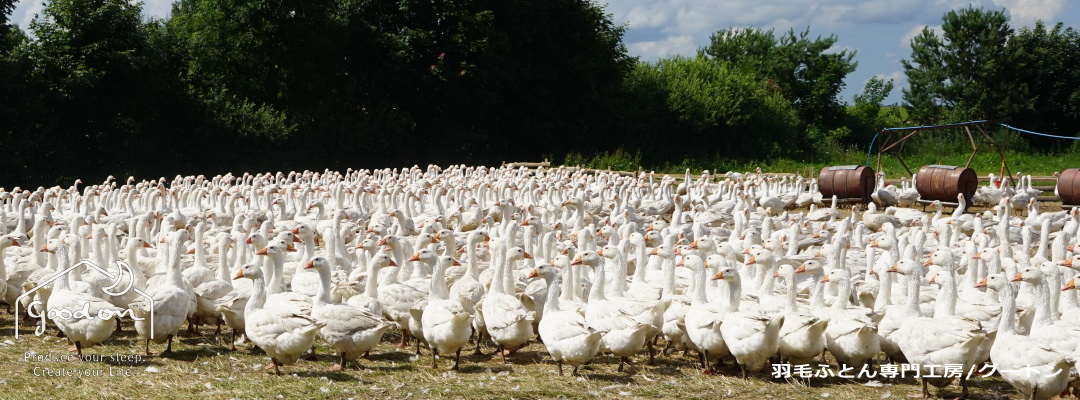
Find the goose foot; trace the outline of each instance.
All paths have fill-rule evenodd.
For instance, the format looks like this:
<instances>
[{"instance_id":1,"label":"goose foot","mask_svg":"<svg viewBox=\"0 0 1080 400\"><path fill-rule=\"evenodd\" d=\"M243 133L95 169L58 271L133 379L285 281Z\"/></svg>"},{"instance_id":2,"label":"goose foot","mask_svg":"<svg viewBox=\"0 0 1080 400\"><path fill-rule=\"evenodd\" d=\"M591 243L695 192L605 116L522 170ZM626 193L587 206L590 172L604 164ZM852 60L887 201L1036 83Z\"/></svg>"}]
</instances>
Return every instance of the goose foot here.
<instances>
[{"instance_id":1,"label":"goose foot","mask_svg":"<svg viewBox=\"0 0 1080 400\"><path fill-rule=\"evenodd\" d=\"M317 361L317 354L316 354L314 346L308 351L308 352L304 354L303 359L310 361Z\"/></svg>"}]
</instances>

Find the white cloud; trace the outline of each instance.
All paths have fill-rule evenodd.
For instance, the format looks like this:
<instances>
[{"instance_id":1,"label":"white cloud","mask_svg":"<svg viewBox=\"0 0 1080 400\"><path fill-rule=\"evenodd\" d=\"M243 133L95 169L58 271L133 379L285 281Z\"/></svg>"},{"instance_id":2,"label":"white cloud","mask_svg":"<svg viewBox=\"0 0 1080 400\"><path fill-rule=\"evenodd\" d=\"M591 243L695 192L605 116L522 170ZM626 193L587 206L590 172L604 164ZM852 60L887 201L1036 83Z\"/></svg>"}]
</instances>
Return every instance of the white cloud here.
<instances>
[{"instance_id":1,"label":"white cloud","mask_svg":"<svg viewBox=\"0 0 1080 400\"><path fill-rule=\"evenodd\" d=\"M1025 26L1034 26L1035 20L1041 20L1045 23L1052 26L1064 12L1069 1L1061 0L993 0L993 4L997 6L990 9L995 9L1006 8L1010 16L1010 24L1013 28L1017 28Z\"/></svg>"},{"instance_id":2,"label":"white cloud","mask_svg":"<svg viewBox=\"0 0 1080 400\"><path fill-rule=\"evenodd\" d=\"M687 56L695 54L698 47L694 42L694 38L689 35L680 35L676 36L669 36L661 40L653 41L644 41L627 44L631 53L641 56L643 60L651 61L675 55L683 55Z\"/></svg>"},{"instance_id":3,"label":"white cloud","mask_svg":"<svg viewBox=\"0 0 1080 400\"><path fill-rule=\"evenodd\" d=\"M910 49L910 45L912 40L919 35L920 35L924 28L928 28L938 36L942 36L944 32L940 25L914 25L900 38L899 44L901 47Z\"/></svg>"}]
</instances>

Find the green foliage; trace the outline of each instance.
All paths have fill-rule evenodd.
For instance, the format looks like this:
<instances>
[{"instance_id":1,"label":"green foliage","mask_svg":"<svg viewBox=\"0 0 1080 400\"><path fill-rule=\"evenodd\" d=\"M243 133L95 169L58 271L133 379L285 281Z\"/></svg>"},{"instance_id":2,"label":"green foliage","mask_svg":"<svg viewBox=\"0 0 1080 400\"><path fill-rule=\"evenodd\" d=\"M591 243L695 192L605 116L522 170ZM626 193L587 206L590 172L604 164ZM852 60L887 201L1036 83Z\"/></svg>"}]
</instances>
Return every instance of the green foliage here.
<instances>
[{"instance_id":1,"label":"green foliage","mask_svg":"<svg viewBox=\"0 0 1080 400\"><path fill-rule=\"evenodd\" d=\"M1011 38L1007 46L1022 53L1016 68L1018 79L1027 84L1033 96L1030 108L1020 111L1011 117L1010 124L1034 131L1066 136L1075 136L1080 130L1080 71L1076 67L1080 62L1080 34L1073 28L1065 28L1060 22L1050 29L1039 20L1033 28L1025 28ZM1048 149L1061 149L1068 145L1065 140L1029 137L1029 141L1041 148Z\"/></svg>"},{"instance_id":2,"label":"green foliage","mask_svg":"<svg viewBox=\"0 0 1080 400\"><path fill-rule=\"evenodd\" d=\"M944 14L941 37L927 27L911 41L912 54L910 60L901 60L911 88L904 91L904 99L910 104L912 116L920 123L934 123L964 121L976 119L1005 119L1029 107L1028 85L1017 77L1015 68L1022 58L1022 53L1007 44L1013 33L1004 11L988 11L971 7L950 11Z\"/></svg>"},{"instance_id":3,"label":"green foliage","mask_svg":"<svg viewBox=\"0 0 1080 400\"><path fill-rule=\"evenodd\" d=\"M818 37L811 40L808 28L797 35L792 29L777 39L772 30L728 28L710 36L710 44L700 51L717 62L727 62L735 68L748 73L755 74L781 93L796 110L804 126L816 125L829 129L836 126L843 114L842 102L837 98L845 85L844 80L858 66L853 60L855 53L847 50L831 51L838 39L835 35L824 38Z\"/></svg>"},{"instance_id":4,"label":"green foliage","mask_svg":"<svg viewBox=\"0 0 1080 400\"><path fill-rule=\"evenodd\" d=\"M633 144L649 149L650 156L660 160L671 160L685 157L720 156L741 159L763 158L791 151L794 147L797 118L793 109L780 95L770 94L767 85L752 75L702 57L693 58L673 57L654 64L641 63L629 79L627 89L638 108L629 110L636 118L629 121L636 130L629 137L639 140Z\"/></svg>"}]
</instances>

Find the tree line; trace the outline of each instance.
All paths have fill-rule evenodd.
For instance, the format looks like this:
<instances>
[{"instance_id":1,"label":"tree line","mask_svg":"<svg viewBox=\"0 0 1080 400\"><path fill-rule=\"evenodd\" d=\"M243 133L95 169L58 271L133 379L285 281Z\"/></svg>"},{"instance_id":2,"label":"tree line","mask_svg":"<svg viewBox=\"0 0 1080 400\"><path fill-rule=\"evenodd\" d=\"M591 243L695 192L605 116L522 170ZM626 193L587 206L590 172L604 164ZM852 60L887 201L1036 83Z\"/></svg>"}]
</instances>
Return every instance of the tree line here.
<instances>
[{"instance_id":1,"label":"tree line","mask_svg":"<svg viewBox=\"0 0 1080 400\"><path fill-rule=\"evenodd\" d=\"M879 127L984 118L1005 120L1038 131L1074 136L1080 123L1080 49L1076 31L1060 24L1013 31L1004 12L970 8L945 13L942 34L927 30L912 41L912 56L903 64L912 88L904 91L906 115L882 106L894 83L874 77L850 104L839 98L847 76L857 68L853 52L833 49L837 36L814 37L806 30L721 29L695 55L645 62L629 56L623 40L625 29L592 0L178 0L167 19L143 19L140 4L121 0L53 0L24 31L8 20L16 0L0 0L0 186L58 184L78 178L100 180L109 175L149 178L179 174L333 168L337 169L460 163L484 164L621 150L636 151L651 166L695 157L744 161L775 157L812 158L824 148L866 144ZM1035 143L1047 149L1061 144L1047 140Z\"/></svg>"}]
</instances>

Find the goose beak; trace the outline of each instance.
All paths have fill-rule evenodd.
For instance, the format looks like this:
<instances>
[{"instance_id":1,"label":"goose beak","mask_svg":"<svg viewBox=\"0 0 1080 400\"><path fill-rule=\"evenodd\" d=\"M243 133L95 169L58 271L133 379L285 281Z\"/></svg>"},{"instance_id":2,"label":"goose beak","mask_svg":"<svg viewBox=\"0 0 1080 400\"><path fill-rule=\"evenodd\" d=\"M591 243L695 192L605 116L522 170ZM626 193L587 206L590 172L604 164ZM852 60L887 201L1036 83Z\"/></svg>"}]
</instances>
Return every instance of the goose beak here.
<instances>
[{"instance_id":1,"label":"goose beak","mask_svg":"<svg viewBox=\"0 0 1080 400\"><path fill-rule=\"evenodd\" d=\"M195 254L195 248L193 247L187 251L186 254L192 255L190 254Z\"/></svg>"},{"instance_id":2,"label":"goose beak","mask_svg":"<svg viewBox=\"0 0 1080 400\"><path fill-rule=\"evenodd\" d=\"M647 255L658 255L657 248L654 248L648 252Z\"/></svg>"},{"instance_id":3,"label":"goose beak","mask_svg":"<svg viewBox=\"0 0 1080 400\"><path fill-rule=\"evenodd\" d=\"M244 278L243 270L239 270L233 278L233 280Z\"/></svg>"},{"instance_id":4,"label":"goose beak","mask_svg":"<svg viewBox=\"0 0 1080 400\"><path fill-rule=\"evenodd\" d=\"M458 259L452 259L452 266L459 266L463 265L461 263Z\"/></svg>"},{"instance_id":5,"label":"goose beak","mask_svg":"<svg viewBox=\"0 0 1080 400\"><path fill-rule=\"evenodd\" d=\"M747 255L750 254L750 248L747 248L743 250L741 254Z\"/></svg>"},{"instance_id":6,"label":"goose beak","mask_svg":"<svg viewBox=\"0 0 1080 400\"><path fill-rule=\"evenodd\" d=\"M538 273L537 269L533 268L527 276L527 279L530 279L538 277Z\"/></svg>"},{"instance_id":7,"label":"goose beak","mask_svg":"<svg viewBox=\"0 0 1080 400\"><path fill-rule=\"evenodd\" d=\"M603 256L604 255L603 250L604 249L598 249L597 251L597 255L599 256Z\"/></svg>"},{"instance_id":8,"label":"goose beak","mask_svg":"<svg viewBox=\"0 0 1080 400\"><path fill-rule=\"evenodd\" d=\"M382 238L380 238L376 243L376 245L381 246L388 244L385 237Z\"/></svg>"},{"instance_id":9,"label":"goose beak","mask_svg":"<svg viewBox=\"0 0 1080 400\"><path fill-rule=\"evenodd\" d=\"M1019 272L1009 281L1014 282L1020 281L1023 279L1022 276L1022 272Z\"/></svg>"},{"instance_id":10,"label":"goose beak","mask_svg":"<svg viewBox=\"0 0 1080 400\"><path fill-rule=\"evenodd\" d=\"M804 264L800 264L800 266L796 268L794 272L797 273L804 273L807 271L805 262Z\"/></svg>"},{"instance_id":11,"label":"goose beak","mask_svg":"<svg viewBox=\"0 0 1080 400\"><path fill-rule=\"evenodd\" d=\"M249 244L254 244L252 243L252 239L253 238L249 237L247 239L246 237L245 243L251 245Z\"/></svg>"},{"instance_id":12,"label":"goose beak","mask_svg":"<svg viewBox=\"0 0 1080 400\"><path fill-rule=\"evenodd\" d=\"M773 273L773 278L779 278L780 276L778 271Z\"/></svg>"},{"instance_id":13,"label":"goose beak","mask_svg":"<svg viewBox=\"0 0 1080 400\"><path fill-rule=\"evenodd\" d=\"M297 250L294 246L293 247L291 243L287 246L286 251L289 252L296 252Z\"/></svg>"},{"instance_id":14,"label":"goose beak","mask_svg":"<svg viewBox=\"0 0 1080 400\"><path fill-rule=\"evenodd\" d=\"M42 247L37 251L42 252L48 252L48 250L47 245L46 245Z\"/></svg>"},{"instance_id":15,"label":"goose beak","mask_svg":"<svg viewBox=\"0 0 1080 400\"><path fill-rule=\"evenodd\" d=\"M1060 266L1073 267L1074 263L1072 258L1071 258L1069 259L1068 259L1059 263Z\"/></svg>"},{"instance_id":16,"label":"goose beak","mask_svg":"<svg viewBox=\"0 0 1080 400\"><path fill-rule=\"evenodd\" d=\"M1062 289L1062 291L1068 291L1066 290L1076 289L1075 282L1075 278L1071 279L1070 279Z\"/></svg>"},{"instance_id":17,"label":"goose beak","mask_svg":"<svg viewBox=\"0 0 1080 400\"><path fill-rule=\"evenodd\" d=\"M981 253L977 253L971 258L977 260L981 260Z\"/></svg>"},{"instance_id":18,"label":"goose beak","mask_svg":"<svg viewBox=\"0 0 1080 400\"><path fill-rule=\"evenodd\" d=\"M1075 244L1067 246L1066 250L1069 251L1075 251L1076 246L1075 247Z\"/></svg>"},{"instance_id":19,"label":"goose beak","mask_svg":"<svg viewBox=\"0 0 1080 400\"><path fill-rule=\"evenodd\" d=\"M390 259L388 265L389 266L393 266L395 267L399 265L392 259Z\"/></svg>"},{"instance_id":20,"label":"goose beak","mask_svg":"<svg viewBox=\"0 0 1080 400\"><path fill-rule=\"evenodd\" d=\"M745 264L748 265L752 265L757 263L756 258L756 256L751 256L746 262Z\"/></svg>"},{"instance_id":21,"label":"goose beak","mask_svg":"<svg viewBox=\"0 0 1080 400\"><path fill-rule=\"evenodd\" d=\"M292 233L297 234L299 233L299 227L296 227L291 230Z\"/></svg>"},{"instance_id":22,"label":"goose beak","mask_svg":"<svg viewBox=\"0 0 1080 400\"><path fill-rule=\"evenodd\" d=\"M584 264L583 263L582 257L578 256L574 258L570 264L571 266Z\"/></svg>"},{"instance_id":23,"label":"goose beak","mask_svg":"<svg viewBox=\"0 0 1080 400\"><path fill-rule=\"evenodd\" d=\"M932 257L922 264L923 267L928 267L934 264L933 263L932 261L933 259Z\"/></svg>"},{"instance_id":24,"label":"goose beak","mask_svg":"<svg viewBox=\"0 0 1080 400\"><path fill-rule=\"evenodd\" d=\"M690 243L689 248L689 249L693 249L695 250L699 248L699 243L698 241L694 241Z\"/></svg>"},{"instance_id":25,"label":"goose beak","mask_svg":"<svg viewBox=\"0 0 1080 400\"><path fill-rule=\"evenodd\" d=\"M821 283L826 283L830 282L829 277L830 276L826 275L818 282Z\"/></svg>"},{"instance_id":26,"label":"goose beak","mask_svg":"<svg viewBox=\"0 0 1080 400\"><path fill-rule=\"evenodd\" d=\"M679 267L686 267L685 263L685 259L682 259L674 266Z\"/></svg>"},{"instance_id":27,"label":"goose beak","mask_svg":"<svg viewBox=\"0 0 1080 400\"><path fill-rule=\"evenodd\" d=\"M12 238L11 241L11 246L20 247L22 247L21 246L16 239Z\"/></svg>"},{"instance_id":28,"label":"goose beak","mask_svg":"<svg viewBox=\"0 0 1080 400\"><path fill-rule=\"evenodd\" d=\"M143 243L143 247L146 248L155 248L148 242L144 241Z\"/></svg>"},{"instance_id":29,"label":"goose beak","mask_svg":"<svg viewBox=\"0 0 1080 400\"><path fill-rule=\"evenodd\" d=\"M298 236L294 235L293 238L292 242L295 243L302 243L302 241Z\"/></svg>"},{"instance_id":30,"label":"goose beak","mask_svg":"<svg viewBox=\"0 0 1080 400\"><path fill-rule=\"evenodd\" d=\"M987 287L987 280L988 279L984 278L978 282L974 287L977 288L983 288Z\"/></svg>"},{"instance_id":31,"label":"goose beak","mask_svg":"<svg viewBox=\"0 0 1080 400\"><path fill-rule=\"evenodd\" d=\"M267 248L265 247L256 252L255 254L258 255L267 255Z\"/></svg>"},{"instance_id":32,"label":"goose beak","mask_svg":"<svg viewBox=\"0 0 1080 400\"><path fill-rule=\"evenodd\" d=\"M314 268L314 264L312 259L305 264L304 270L305 269L312 269Z\"/></svg>"},{"instance_id":33,"label":"goose beak","mask_svg":"<svg viewBox=\"0 0 1080 400\"><path fill-rule=\"evenodd\" d=\"M419 261L420 257L419 253L416 253L406 260L408 262Z\"/></svg>"},{"instance_id":34,"label":"goose beak","mask_svg":"<svg viewBox=\"0 0 1080 400\"><path fill-rule=\"evenodd\" d=\"M719 280L724 278L723 271L719 271L710 279L715 280Z\"/></svg>"},{"instance_id":35,"label":"goose beak","mask_svg":"<svg viewBox=\"0 0 1080 400\"><path fill-rule=\"evenodd\" d=\"M889 267L886 272L890 272L894 273L898 272L897 264L894 264Z\"/></svg>"},{"instance_id":36,"label":"goose beak","mask_svg":"<svg viewBox=\"0 0 1080 400\"><path fill-rule=\"evenodd\" d=\"M528 252L524 252L523 257L523 258L528 259L533 259L534 257L530 254Z\"/></svg>"},{"instance_id":37,"label":"goose beak","mask_svg":"<svg viewBox=\"0 0 1080 400\"><path fill-rule=\"evenodd\" d=\"M936 284L936 276L932 277L928 280L928 285L929 283L931 285Z\"/></svg>"}]
</instances>

